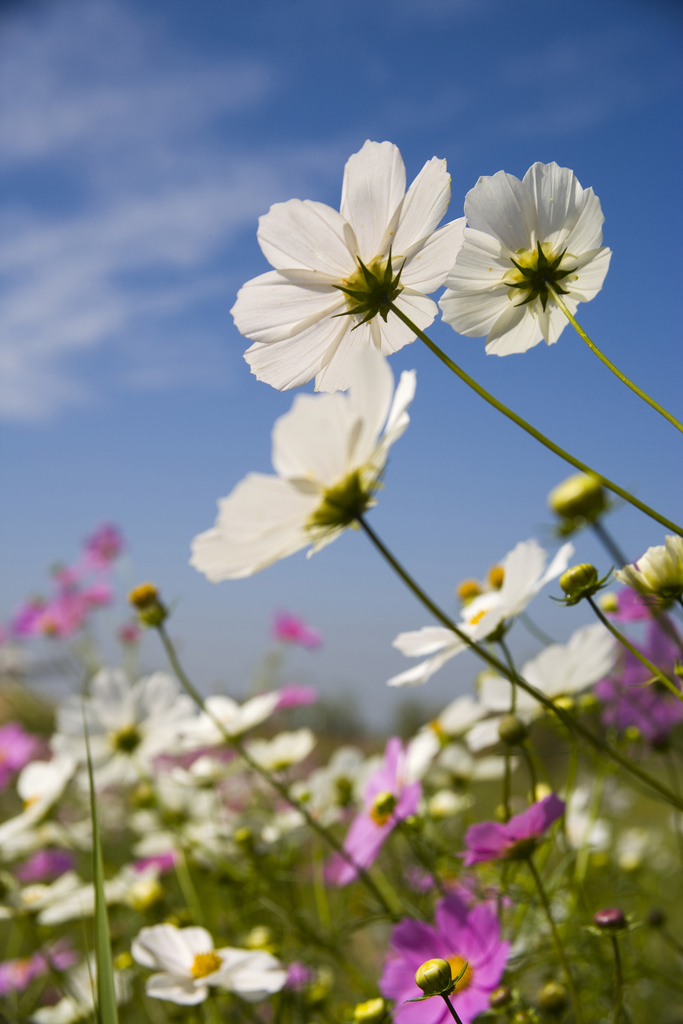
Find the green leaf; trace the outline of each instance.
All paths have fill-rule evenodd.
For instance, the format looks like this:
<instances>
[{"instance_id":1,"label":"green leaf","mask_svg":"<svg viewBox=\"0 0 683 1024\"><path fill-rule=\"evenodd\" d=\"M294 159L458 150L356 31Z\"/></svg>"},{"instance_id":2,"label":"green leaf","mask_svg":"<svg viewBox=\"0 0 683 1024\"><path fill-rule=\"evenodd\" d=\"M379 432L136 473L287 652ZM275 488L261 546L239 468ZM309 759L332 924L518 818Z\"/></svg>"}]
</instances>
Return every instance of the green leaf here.
<instances>
[{"instance_id":1,"label":"green leaf","mask_svg":"<svg viewBox=\"0 0 683 1024\"><path fill-rule=\"evenodd\" d=\"M102 848L88 731L85 715L83 716L90 794L91 814L93 833L93 875L95 894L95 946L97 973L96 984L96 1016L97 1024L118 1024L118 1012L115 993L113 960L111 949L107 907L104 889L104 874Z\"/></svg>"}]
</instances>

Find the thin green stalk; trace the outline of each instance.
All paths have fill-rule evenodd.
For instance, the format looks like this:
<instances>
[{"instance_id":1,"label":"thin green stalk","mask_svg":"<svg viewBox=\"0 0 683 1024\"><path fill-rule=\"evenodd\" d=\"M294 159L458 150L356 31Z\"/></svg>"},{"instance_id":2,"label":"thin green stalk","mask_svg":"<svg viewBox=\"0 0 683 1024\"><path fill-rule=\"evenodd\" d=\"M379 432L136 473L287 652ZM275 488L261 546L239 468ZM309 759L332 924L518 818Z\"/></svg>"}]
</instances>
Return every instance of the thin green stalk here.
<instances>
[{"instance_id":1,"label":"thin green stalk","mask_svg":"<svg viewBox=\"0 0 683 1024\"><path fill-rule=\"evenodd\" d=\"M532 802L537 801L537 792L538 782L537 775L532 755L525 743L521 743L520 748L527 764L529 772L531 786Z\"/></svg>"},{"instance_id":2,"label":"thin green stalk","mask_svg":"<svg viewBox=\"0 0 683 1024\"><path fill-rule=\"evenodd\" d=\"M648 669L656 679L663 683L679 700L683 702L683 694L667 676L665 675L622 634L606 617L595 602L592 597L588 596L587 600L598 618L614 637Z\"/></svg>"},{"instance_id":3,"label":"thin green stalk","mask_svg":"<svg viewBox=\"0 0 683 1024\"><path fill-rule=\"evenodd\" d=\"M541 878L531 857L527 857L527 862L538 891L551 931L557 954L564 971L571 1000L576 1024L583 1024L583 1015L581 1006L575 986L573 976L569 962L552 914L550 903Z\"/></svg>"},{"instance_id":4,"label":"thin green stalk","mask_svg":"<svg viewBox=\"0 0 683 1024\"><path fill-rule=\"evenodd\" d=\"M549 287L555 301L579 335L592 351L623 383L680 431L683 432L683 425L671 414L634 383L607 358L581 327L562 299L553 289Z\"/></svg>"},{"instance_id":5,"label":"thin green stalk","mask_svg":"<svg viewBox=\"0 0 683 1024\"><path fill-rule=\"evenodd\" d=\"M188 908L192 911L195 925L204 926L204 920L202 907L183 851L178 848L174 862L175 871L180 888Z\"/></svg>"},{"instance_id":6,"label":"thin green stalk","mask_svg":"<svg viewBox=\"0 0 683 1024\"><path fill-rule=\"evenodd\" d=\"M249 766L270 784L289 805L299 811L311 829L320 835L356 872L358 877L392 920L397 921L401 916L392 908L379 888L366 870L359 867L343 847L329 831L311 816L307 809L289 794L287 787L274 778L270 772L260 766L248 753L238 738L230 735L220 720L208 709L202 696L185 673L163 623L159 623L156 628L172 667L180 683L199 708L206 713L218 729L226 743L234 748ZM680 806L683 811L683 798Z\"/></svg>"},{"instance_id":7,"label":"thin green stalk","mask_svg":"<svg viewBox=\"0 0 683 1024\"><path fill-rule=\"evenodd\" d=\"M538 626L525 611L519 614L519 619L529 632L536 639L541 643L547 646L557 642L548 634Z\"/></svg>"},{"instance_id":8,"label":"thin green stalk","mask_svg":"<svg viewBox=\"0 0 683 1024\"><path fill-rule=\"evenodd\" d=\"M539 703L556 716L570 732L576 733L597 750L622 767L678 809L683 810L683 800L625 756L590 731L544 694L518 675L513 678L505 665L484 647L467 636L428 596L397 560L362 516L357 516L357 522L388 563L421 603L430 611L433 616L457 636L492 668L511 681L515 681Z\"/></svg>"},{"instance_id":9,"label":"thin green stalk","mask_svg":"<svg viewBox=\"0 0 683 1024\"><path fill-rule=\"evenodd\" d=\"M486 401L554 453L579 470L596 478L605 487L678 535L683 537L683 527L677 525L651 508L624 489L573 456L552 441L488 392L463 370L451 359L392 302L390 308L427 346L446 366Z\"/></svg>"},{"instance_id":10,"label":"thin green stalk","mask_svg":"<svg viewBox=\"0 0 683 1024\"><path fill-rule=\"evenodd\" d=\"M450 999L447 995L442 995L451 1015L456 1023L457 1024L462 1024L461 1018L459 1016L452 1005Z\"/></svg>"},{"instance_id":11,"label":"thin green stalk","mask_svg":"<svg viewBox=\"0 0 683 1024\"><path fill-rule=\"evenodd\" d=\"M617 935L611 935L615 961L615 994L613 1020L613 1024L619 1024L622 1014L623 992L623 971Z\"/></svg>"}]
</instances>

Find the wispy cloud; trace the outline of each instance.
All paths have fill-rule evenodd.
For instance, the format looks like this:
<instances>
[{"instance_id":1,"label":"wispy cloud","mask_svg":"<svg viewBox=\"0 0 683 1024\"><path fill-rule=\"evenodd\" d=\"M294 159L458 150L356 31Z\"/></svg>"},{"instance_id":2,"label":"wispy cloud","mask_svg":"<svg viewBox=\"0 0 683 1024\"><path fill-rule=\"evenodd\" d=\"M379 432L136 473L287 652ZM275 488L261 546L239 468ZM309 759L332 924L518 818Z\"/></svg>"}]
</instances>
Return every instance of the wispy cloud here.
<instances>
[{"instance_id":1,"label":"wispy cloud","mask_svg":"<svg viewBox=\"0 0 683 1024\"><path fill-rule=\"evenodd\" d=\"M155 365L159 349L151 340L146 360L145 330L153 337L162 322L172 344L176 314L219 293L224 285L214 266L241 230L308 173L326 164L324 151L253 154L234 141L235 125L269 94L269 71L258 62L195 64L163 42L163 34L111 0L84 0L21 12L5 24L0 51L0 131L4 149L0 164L0 284L4 296L0 309L0 416L36 419L89 396L84 379L74 372L74 356L109 340L125 354L136 337L135 357L124 377L138 387L167 387L187 377L182 359L168 361L162 373ZM39 197L22 198L21 173L38 169L43 178Z\"/></svg>"}]
</instances>

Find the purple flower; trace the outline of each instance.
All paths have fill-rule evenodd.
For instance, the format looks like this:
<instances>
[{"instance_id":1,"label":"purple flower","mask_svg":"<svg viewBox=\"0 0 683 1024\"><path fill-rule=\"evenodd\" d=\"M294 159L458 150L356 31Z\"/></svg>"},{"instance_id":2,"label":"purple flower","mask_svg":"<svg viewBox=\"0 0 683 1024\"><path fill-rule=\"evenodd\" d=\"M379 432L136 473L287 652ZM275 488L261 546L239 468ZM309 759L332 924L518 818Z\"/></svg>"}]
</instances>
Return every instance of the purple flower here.
<instances>
[{"instance_id":1,"label":"purple flower","mask_svg":"<svg viewBox=\"0 0 683 1024\"><path fill-rule=\"evenodd\" d=\"M86 539L84 546L84 556L87 566L100 571L107 569L110 565L121 553L123 549L123 537L119 529L113 524L105 523Z\"/></svg>"},{"instance_id":2,"label":"purple flower","mask_svg":"<svg viewBox=\"0 0 683 1024\"><path fill-rule=\"evenodd\" d=\"M448 1008L439 996L418 1004L405 1002L423 995L414 980L415 971L428 959L440 958L450 962L453 978L458 975L467 960L467 968L451 999L454 1008L464 1024L470 1024L478 1014L489 1008L489 995L499 984L505 968L509 952L509 943L501 941L499 920L492 906L484 903L470 909L457 895L438 900L435 911L435 926L405 918L393 930L391 938L392 951L385 964L379 986L384 998L395 999L394 1018L395 1024L446 1024L450 1019Z\"/></svg>"},{"instance_id":3,"label":"purple flower","mask_svg":"<svg viewBox=\"0 0 683 1024\"><path fill-rule=\"evenodd\" d=\"M40 953L34 953L30 957L7 960L0 963L0 995L4 996L14 991L24 991L35 978L47 973L48 963L44 955Z\"/></svg>"},{"instance_id":4,"label":"purple flower","mask_svg":"<svg viewBox=\"0 0 683 1024\"><path fill-rule=\"evenodd\" d=\"M54 849L44 849L36 852L26 861L15 869L15 874L18 879L25 884L55 879L71 869L74 865L74 858L72 853L66 850Z\"/></svg>"},{"instance_id":5,"label":"purple flower","mask_svg":"<svg viewBox=\"0 0 683 1024\"><path fill-rule=\"evenodd\" d=\"M611 618L618 622L630 622L650 619L652 614L650 607L645 599L630 587L625 587L616 594L618 605L617 611L607 613Z\"/></svg>"},{"instance_id":6,"label":"purple flower","mask_svg":"<svg viewBox=\"0 0 683 1024\"><path fill-rule=\"evenodd\" d=\"M285 988L291 990L299 990L306 986L314 977L313 972L301 962L295 961L288 966L285 984Z\"/></svg>"},{"instance_id":7,"label":"purple flower","mask_svg":"<svg viewBox=\"0 0 683 1024\"><path fill-rule=\"evenodd\" d=\"M595 696L605 705L602 717L604 724L623 730L634 725L645 738L654 743L664 740L675 725L683 719L683 704L656 683L648 684L651 674L633 654L625 650L620 673L599 681L594 688ZM645 645L638 649L661 671L670 676L679 651L677 646L654 620L648 625Z\"/></svg>"},{"instance_id":8,"label":"purple flower","mask_svg":"<svg viewBox=\"0 0 683 1024\"><path fill-rule=\"evenodd\" d=\"M408 782L406 778L406 753L399 738L393 737L387 743L383 764L370 778L365 789L363 810L352 822L344 842L344 848L356 866L366 870L375 860L385 839L400 821L415 813L421 796L421 785L418 781ZM344 887L356 878L358 873L351 864L339 854L335 854L328 863L326 869L326 880L330 884Z\"/></svg>"},{"instance_id":9,"label":"purple flower","mask_svg":"<svg viewBox=\"0 0 683 1024\"><path fill-rule=\"evenodd\" d=\"M553 793L534 804L521 814L512 817L507 823L485 822L469 826L465 836L465 842L468 848L464 855L464 863L467 867L480 862L502 859L516 859L528 856L533 850L538 839L548 827L564 813L565 803Z\"/></svg>"},{"instance_id":10,"label":"purple flower","mask_svg":"<svg viewBox=\"0 0 683 1024\"><path fill-rule=\"evenodd\" d=\"M170 851L164 853L146 857L133 862L132 867L134 871L142 873L151 866L154 866L161 875L175 869L176 859L176 855L174 851Z\"/></svg>"},{"instance_id":11,"label":"purple flower","mask_svg":"<svg viewBox=\"0 0 683 1024\"><path fill-rule=\"evenodd\" d=\"M40 746L38 738L26 732L19 723L10 722L0 728L0 789L5 789L9 784L14 774L35 758Z\"/></svg>"},{"instance_id":12,"label":"purple flower","mask_svg":"<svg viewBox=\"0 0 683 1024\"><path fill-rule=\"evenodd\" d=\"M37 635L36 623L45 610L46 606L46 601L41 597L33 597L24 602L15 613L11 623L11 633L16 637L27 637Z\"/></svg>"},{"instance_id":13,"label":"purple flower","mask_svg":"<svg viewBox=\"0 0 683 1024\"><path fill-rule=\"evenodd\" d=\"M276 710L280 710L300 706L308 705L317 702L319 695L317 689L311 686L292 684L288 684L279 689L279 700Z\"/></svg>"},{"instance_id":14,"label":"purple flower","mask_svg":"<svg viewBox=\"0 0 683 1024\"><path fill-rule=\"evenodd\" d=\"M272 635L276 641L311 648L319 647L322 643L322 634L307 624L303 619L286 612L279 612L275 614L272 631Z\"/></svg>"}]
</instances>

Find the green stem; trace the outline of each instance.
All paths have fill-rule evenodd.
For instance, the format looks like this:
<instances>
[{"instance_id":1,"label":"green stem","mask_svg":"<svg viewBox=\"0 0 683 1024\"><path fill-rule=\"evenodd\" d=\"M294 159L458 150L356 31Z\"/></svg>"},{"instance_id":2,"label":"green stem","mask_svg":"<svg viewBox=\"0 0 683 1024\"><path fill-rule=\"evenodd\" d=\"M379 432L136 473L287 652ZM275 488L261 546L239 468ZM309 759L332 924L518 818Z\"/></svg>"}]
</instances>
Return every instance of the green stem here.
<instances>
[{"instance_id":1,"label":"green stem","mask_svg":"<svg viewBox=\"0 0 683 1024\"><path fill-rule=\"evenodd\" d=\"M452 1005L450 999L447 995L442 995L451 1015L456 1023L457 1024L462 1024L461 1018L459 1016Z\"/></svg>"},{"instance_id":2,"label":"green stem","mask_svg":"<svg viewBox=\"0 0 683 1024\"><path fill-rule=\"evenodd\" d=\"M679 421L635 384L607 358L581 327L562 299L554 290L550 288L555 301L579 335L597 357L628 387L680 431L683 432L683 425Z\"/></svg>"},{"instance_id":3,"label":"green stem","mask_svg":"<svg viewBox=\"0 0 683 1024\"><path fill-rule=\"evenodd\" d=\"M516 682L538 702L551 712L563 723L570 733L575 732L602 754L608 757L680 810L683 810L683 800L625 756L594 734L543 693L518 675L512 676L507 667L484 647L467 636L428 596L397 560L362 516L357 516L357 522L390 565L416 597L431 613L434 617L450 630L491 667L512 682Z\"/></svg>"},{"instance_id":4,"label":"green stem","mask_svg":"<svg viewBox=\"0 0 683 1024\"><path fill-rule=\"evenodd\" d=\"M529 772L531 786L532 802L537 801L537 794L538 782L536 770L533 760L533 757L525 742L520 745L520 749L526 761Z\"/></svg>"},{"instance_id":5,"label":"green stem","mask_svg":"<svg viewBox=\"0 0 683 1024\"><path fill-rule=\"evenodd\" d=\"M541 900L551 931L557 954L564 971L572 1003L576 1024L582 1024L583 1018L582 1010L575 987L572 971L558 931L553 918L549 900L540 876L533 861L532 857L528 857L527 862Z\"/></svg>"},{"instance_id":6,"label":"green stem","mask_svg":"<svg viewBox=\"0 0 683 1024\"><path fill-rule=\"evenodd\" d=\"M182 686L202 711L210 718L221 734L226 743L234 748L249 766L273 787L286 802L300 813L310 828L320 835L356 872L358 877L392 920L396 921L400 920L400 914L390 906L383 894L365 869L359 867L348 853L330 832L312 817L305 807L292 797L285 786L259 765L248 753L238 738L230 735L220 720L208 709L202 696L192 683L182 667L172 642L162 622L156 628L175 674ZM683 809L683 799L680 807Z\"/></svg>"},{"instance_id":7,"label":"green stem","mask_svg":"<svg viewBox=\"0 0 683 1024\"><path fill-rule=\"evenodd\" d=\"M623 989L623 971L617 935L611 936L614 953L615 963L615 994L613 1020L613 1024L619 1024L622 1015Z\"/></svg>"},{"instance_id":8,"label":"green stem","mask_svg":"<svg viewBox=\"0 0 683 1024\"><path fill-rule=\"evenodd\" d=\"M665 675L622 634L606 617L595 602L592 597L588 596L587 600L598 618L614 637L648 669L656 679L663 683L679 700L683 702L683 694L667 676Z\"/></svg>"},{"instance_id":9,"label":"green stem","mask_svg":"<svg viewBox=\"0 0 683 1024\"><path fill-rule=\"evenodd\" d=\"M605 487L678 535L683 537L683 527L679 526L640 501L627 491L571 455L553 442L489 393L452 360L392 302L390 308L427 346L446 366L486 401L554 453L581 471L594 477Z\"/></svg>"},{"instance_id":10,"label":"green stem","mask_svg":"<svg viewBox=\"0 0 683 1024\"><path fill-rule=\"evenodd\" d=\"M548 646L557 642L548 634L537 625L525 611L519 614L519 619L529 632L536 639L541 643Z\"/></svg>"}]
</instances>

